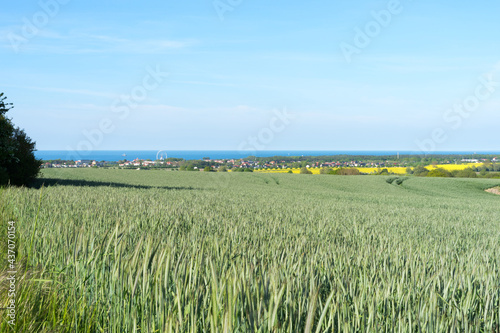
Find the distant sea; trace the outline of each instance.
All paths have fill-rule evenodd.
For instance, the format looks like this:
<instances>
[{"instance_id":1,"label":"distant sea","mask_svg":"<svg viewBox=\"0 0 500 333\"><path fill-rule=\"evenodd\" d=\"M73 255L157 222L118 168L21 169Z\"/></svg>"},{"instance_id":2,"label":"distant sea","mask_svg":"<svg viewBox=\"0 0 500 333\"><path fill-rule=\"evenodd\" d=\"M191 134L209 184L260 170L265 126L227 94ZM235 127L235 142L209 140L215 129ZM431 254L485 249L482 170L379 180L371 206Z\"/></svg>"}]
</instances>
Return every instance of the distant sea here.
<instances>
[{"instance_id":1,"label":"distant sea","mask_svg":"<svg viewBox=\"0 0 500 333\"><path fill-rule=\"evenodd\" d=\"M35 152L36 157L45 160L52 160L56 159L69 160L75 160L84 159L100 161L117 161L125 159L129 160L140 159L144 160L149 159L154 160L161 157L165 157L182 158L186 160L195 160L207 157L211 159L239 159L250 156L264 157L279 156L311 156L334 155L370 155L374 156L393 155L421 155L423 152L415 151L349 151L325 151L303 150L275 150L253 151L225 150L120 150L98 150L90 152L75 152L63 150L41 150ZM430 154L444 154L471 155L476 153L481 154L500 154L500 152L476 151L443 151L439 152L433 152Z\"/></svg>"}]
</instances>

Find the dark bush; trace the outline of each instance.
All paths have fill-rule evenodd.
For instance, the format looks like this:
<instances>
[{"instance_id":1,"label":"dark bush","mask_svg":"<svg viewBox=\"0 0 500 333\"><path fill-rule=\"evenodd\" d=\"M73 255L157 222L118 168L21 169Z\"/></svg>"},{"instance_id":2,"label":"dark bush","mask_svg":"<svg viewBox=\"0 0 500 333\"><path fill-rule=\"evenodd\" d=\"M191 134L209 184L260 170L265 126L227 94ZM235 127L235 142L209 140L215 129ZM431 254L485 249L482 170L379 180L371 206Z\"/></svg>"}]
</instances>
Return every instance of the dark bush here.
<instances>
[{"instance_id":1,"label":"dark bush","mask_svg":"<svg viewBox=\"0 0 500 333\"><path fill-rule=\"evenodd\" d=\"M407 177L403 178L399 178L399 176L395 181L396 184L398 185L402 185L404 181L408 179Z\"/></svg>"},{"instance_id":2,"label":"dark bush","mask_svg":"<svg viewBox=\"0 0 500 333\"><path fill-rule=\"evenodd\" d=\"M417 167L413 169L413 173L415 176L422 177L426 177L429 172L429 170L422 166L417 166Z\"/></svg>"},{"instance_id":3,"label":"dark bush","mask_svg":"<svg viewBox=\"0 0 500 333\"><path fill-rule=\"evenodd\" d=\"M253 172L253 169L249 168L236 168L236 167L232 169L232 172Z\"/></svg>"},{"instance_id":4,"label":"dark bush","mask_svg":"<svg viewBox=\"0 0 500 333\"><path fill-rule=\"evenodd\" d=\"M336 170L335 169L335 174L338 175L359 175L361 174L359 170L355 168L340 168Z\"/></svg>"},{"instance_id":5,"label":"dark bush","mask_svg":"<svg viewBox=\"0 0 500 333\"><path fill-rule=\"evenodd\" d=\"M36 159L34 154L35 148L35 142L30 139L23 130L15 127L10 119L6 117L6 113L12 108L10 103L6 103L4 94L0 92L0 169L4 170L0 173L0 184L5 184L6 175L11 185L27 185L33 181L40 172L41 160Z\"/></svg>"},{"instance_id":6,"label":"dark bush","mask_svg":"<svg viewBox=\"0 0 500 333\"><path fill-rule=\"evenodd\" d=\"M390 184L391 184L398 178L396 177L390 177L386 179L386 182Z\"/></svg>"},{"instance_id":7,"label":"dark bush","mask_svg":"<svg viewBox=\"0 0 500 333\"><path fill-rule=\"evenodd\" d=\"M452 177L452 174L448 171L442 168L437 168L428 172L427 177Z\"/></svg>"},{"instance_id":8,"label":"dark bush","mask_svg":"<svg viewBox=\"0 0 500 333\"><path fill-rule=\"evenodd\" d=\"M385 168L379 171L378 172L377 174L380 175L389 175L390 173L387 168Z\"/></svg>"}]
</instances>

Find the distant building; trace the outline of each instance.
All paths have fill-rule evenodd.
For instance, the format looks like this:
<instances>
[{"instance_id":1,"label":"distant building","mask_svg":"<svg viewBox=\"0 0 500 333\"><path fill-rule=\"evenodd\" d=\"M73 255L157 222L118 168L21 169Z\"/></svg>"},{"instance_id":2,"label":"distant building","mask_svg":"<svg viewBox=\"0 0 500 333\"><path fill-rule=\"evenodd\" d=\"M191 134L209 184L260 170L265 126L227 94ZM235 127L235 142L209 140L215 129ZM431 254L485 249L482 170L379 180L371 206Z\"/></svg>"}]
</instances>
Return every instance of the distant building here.
<instances>
[{"instance_id":1,"label":"distant building","mask_svg":"<svg viewBox=\"0 0 500 333\"><path fill-rule=\"evenodd\" d=\"M78 165L79 164L81 164L89 165L93 162L90 160L78 160L74 162Z\"/></svg>"}]
</instances>

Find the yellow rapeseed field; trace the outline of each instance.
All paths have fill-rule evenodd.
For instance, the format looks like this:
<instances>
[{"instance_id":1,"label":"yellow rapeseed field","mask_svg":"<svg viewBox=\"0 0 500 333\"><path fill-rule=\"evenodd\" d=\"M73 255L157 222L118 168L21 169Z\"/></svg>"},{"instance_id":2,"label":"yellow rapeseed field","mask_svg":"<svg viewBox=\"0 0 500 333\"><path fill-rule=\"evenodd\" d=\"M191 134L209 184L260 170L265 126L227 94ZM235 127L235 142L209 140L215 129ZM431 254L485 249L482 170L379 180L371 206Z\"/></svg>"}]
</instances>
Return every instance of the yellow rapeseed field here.
<instances>
[{"instance_id":1,"label":"yellow rapeseed field","mask_svg":"<svg viewBox=\"0 0 500 333\"><path fill-rule=\"evenodd\" d=\"M473 168L478 167L483 165L483 163L468 163L466 164L457 164L459 165L454 164L436 165L437 166L431 165L425 167L430 170L437 168L442 168L448 171L461 170L471 167Z\"/></svg>"},{"instance_id":2,"label":"yellow rapeseed field","mask_svg":"<svg viewBox=\"0 0 500 333\"><path fill-rule=\"evenodd\" d=\"M269 173L288 173L290 169L295 174L299 174L300 172L300 168L288 168L286 169L262 169L254 170L254 172ZM320 168L308 168L308 170L312 172L314 174L320 174Z\"/></svg>"},{"instance_id":3,"label":"yellow rapeseed field","mask_svg":"<svg viewBox=\"0 0 500 333\"><path fill-rule=\"evenodd\" d=\"M425 167L429 170L437 168L442 168L449 171L462 170L471 167L475 168L482 165L482 163L469 163L465 164L455 164L433 165L429 165ZM368 174L375 173L384 168L364 167L359 167L355 169L358 169L361 173ZM257 170L254 170L254 172L267 173L288 173L289 169L261 169ZM406 174L406 167L388 167L386 168L390 173L401 174ZM320 168L309 168L308 170L315 174L320 174ZM300 168L291 168L292 172L295 174L300 174Z\"/></svg>"},{"instance_id":4,"label":"yellow rapeseed field","mask_svg":"<svg viewBox=\"0 0 500 333\"><path fill-rule=\"evenodd\" d=\"M356 168L362 173L367 173L365 174L375 173L382 169L387 169L389 172L399 174L406 174L406 168L402 167L397 167L377 168L371 168L366 167L362 168Z\"/></svg>"}]
</instances>

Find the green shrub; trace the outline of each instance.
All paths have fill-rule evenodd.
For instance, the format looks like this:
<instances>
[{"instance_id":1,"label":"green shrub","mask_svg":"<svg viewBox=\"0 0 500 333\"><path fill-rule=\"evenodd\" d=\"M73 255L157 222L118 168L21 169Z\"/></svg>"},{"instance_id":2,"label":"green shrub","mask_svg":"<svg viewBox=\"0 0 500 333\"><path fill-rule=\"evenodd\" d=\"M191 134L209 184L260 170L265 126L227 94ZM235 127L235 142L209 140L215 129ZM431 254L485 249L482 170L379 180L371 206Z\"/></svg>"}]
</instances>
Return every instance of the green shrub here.
<instances>
[{"instance_id":1,"label":"green shrub","mask_svg":"<svg viewBox=\"0 0 500 333\"><path fill-rule=\"evenodd\" d=\"M477 173L471 168L467 168L463 170L457 170L452 173L453 176L463 178L477 178Z\"/></svg>"},{"instance_id":2,"label":"green shrub","mask_svg":"<svg viewBox=\"0 0 500 333\"><path fill-rule=\"evenodd\" d=\"M390 184L391 184L398 178L396 177L390 177L386 179L386 182Z\"/></svg>"},{"instance_id":3,"label":"green shrub","mask_svg":"<svg viewBox=\"0 0 500 333\"><path fill-rule=\"evenodd\" d=\"M335 169L335 174L338 175L359 175L361 174L359 170L355 168L340 168L336 170Z\"/></svg>"},{"instance_id":4,"label":"green shrub","mask_svg":"<svg viewBox=\"0 0 500 333\"><path fill-rule=\"evenodd\" d=\"M413 174L418 177L426 177L429 172L429 170L422 166L417 166L417 167L413 169Z\"/></svg>"},{"instance_id":5,"label":"green shrub","mask_svg":"<svg viewBox=\"0 0 500 333\"><path fill-rule=\"evenodd\" d=\"M331 168L325 167L320 169L320 174L330 174L332 170Z\"/></svg>"},{"instance_id":6,"label":"green shrub","mask_svg":"<svg viewBox=\"0 0 500 333\"><path fill-rule=\"evenodd\" d=\"M312 172L310 170L309 171L307 167L302 167L300 170L300 174L312 174Z\"/></svg>"},{"instance_id":7,"label":"green shrub","mask_svg":"<svg viewBox=\"0 0 500 333\"><path fill-rule=\"evenodd\" d=\"M448 171L442 168L437 168L428 172L427 177L452 177L452 174Z\"/></svg>"},{"instance_id":8,"label":"green shrub","mask_svg":"<svg viewBox=\"0 0 500 333\"><path fill-rule=\"evenodd\" d=\"M408 179L407 177L403 177L403 178L398 177L395 181L396 184L398 185L402 185L403 182Z\"/></svg>"},{"instance_id":9,"label":"green shrub","mask_svg":"<svg viewBox=\"0 0 500 333\"><path fill-rule=\"evenodd\" d=\"M390 173L387 168L385 168L381 170L378 172L378 175L389 175Z\"/></svg>"},{"instance_id":10,"label":"green shrub","mask_svg":"<svg viewBox=\"0 0 500 333\"><path fill-rule=\"evenodd\" d=\"M249 168L236 168L236 167L232 169L232 172L253 172L253 169Z\"/></svg>"}]
</instances>

